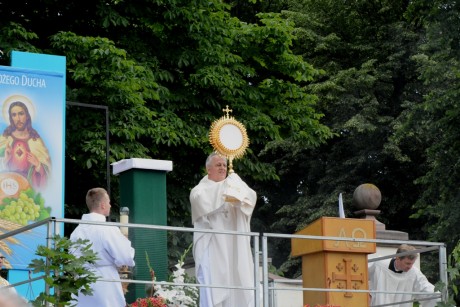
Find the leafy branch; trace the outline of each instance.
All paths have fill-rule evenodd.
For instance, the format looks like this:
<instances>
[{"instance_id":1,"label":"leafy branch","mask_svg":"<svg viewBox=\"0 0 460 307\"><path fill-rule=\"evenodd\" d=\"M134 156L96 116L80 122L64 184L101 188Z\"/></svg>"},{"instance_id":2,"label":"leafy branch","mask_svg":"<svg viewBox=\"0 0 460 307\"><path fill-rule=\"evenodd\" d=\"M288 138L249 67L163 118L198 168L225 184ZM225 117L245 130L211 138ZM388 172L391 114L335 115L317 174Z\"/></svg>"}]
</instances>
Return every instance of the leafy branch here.
<instances>
[{"instance_id":1,"label":"leafy branch","mask_svg":"<svg viewBox=\"0 0 460 307\"><path fill-rule=\"evenodd\" d=\"M41 293L33 302L33 306L44 306L45 301L57 307L66 306L74 306L72 296L77 295L79 291L87 295L92 294L91 284L97 280L97 276L90 270L88 270L88 265L94 264L98 258L96 253L91 249L92 245L88 240L79 239L75 241L57 235L53 237L54 243L54 247L38 246L35 254L44 258L33 259L28 267L35 273L44 272L46 276L44 280L49 287L54 290L54 294Z\"/></svg>"}]
</instances>

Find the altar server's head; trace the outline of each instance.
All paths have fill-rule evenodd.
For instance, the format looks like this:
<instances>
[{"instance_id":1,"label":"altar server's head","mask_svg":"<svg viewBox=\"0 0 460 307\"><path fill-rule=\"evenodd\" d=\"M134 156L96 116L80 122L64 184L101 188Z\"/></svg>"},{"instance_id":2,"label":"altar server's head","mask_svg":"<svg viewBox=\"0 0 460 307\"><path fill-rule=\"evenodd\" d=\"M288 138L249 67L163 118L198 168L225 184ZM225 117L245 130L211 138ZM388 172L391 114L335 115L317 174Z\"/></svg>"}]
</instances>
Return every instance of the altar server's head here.
<instances>
[{"instance_id":1,"label":"altar server's head","mask_svg":"<svg viewBox=\"0 0 460 307\"><path fill-rule=\"evenodd\" d=\"M406 272L410 270L417 259L417 253L412 253L414 254L405 255L400 257L396 257L395 260L395 265L396 269L402 271ZM404 244L403 244L397 249L397 253L409 252L410 251L415 251L416 249L415 247L410 245Z\"/></svg>"},{"instance_id":2,"label":"altar server's head","mask_svg":"<svg viewBox=\"0 0 460 307\"><path fill-rule=\"evenodd\" d=\"M105 216L109 216L110 214L110 210L111 206L110 202L110 198L106 190L102 188L92 188L87 192L86 199L86 203L90 212L98 213L103 215Z\"/></svg>"}]
</instances>

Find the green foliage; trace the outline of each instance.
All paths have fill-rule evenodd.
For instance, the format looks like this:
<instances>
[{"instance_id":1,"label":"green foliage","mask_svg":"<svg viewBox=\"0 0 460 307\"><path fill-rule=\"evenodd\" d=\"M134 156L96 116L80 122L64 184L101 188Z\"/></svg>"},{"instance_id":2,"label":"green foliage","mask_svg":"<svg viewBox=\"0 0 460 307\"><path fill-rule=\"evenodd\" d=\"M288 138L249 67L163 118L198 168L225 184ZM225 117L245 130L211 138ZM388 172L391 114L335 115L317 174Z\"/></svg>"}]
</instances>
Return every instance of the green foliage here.
<instances>
[{"instance_id":1,"label":"green foliage","mask_svg":"<svg viewBox=\"0 0 460 307\"><path fill-rule=\"evenodd\" d=\"M448 290L449 296L446 302L439 303L435 306L444 307L448 307L457 306L455 301L455 297L459 295L458 287L460 280L459 281L460 273L460 244L457 245L449 256L448 263L448 271L447 269L448 277L448 286L440 282L436 286L436 290Z\"/></svg>"},{"instance_id":2,"label":"green foliage","mask_svg":"<svg viewBox=\"0 0 460 307\"><path fill-rule=\"evenodd\" d=\"M419 65L420 78L424 85L424 103L413 107L412 116L407 123L408 128L424 134L414 135L426 142L427 163L428 167L426 172L416 181L425 188L416 204L417 211L414 216L426 222L426 230L432 239L446 242L449 250L455 247L460 238L456 225L460 215L458 185L460 181L460 170L458 160L460 153L459 126L460 115L458 103L460 92L458 86L460 79L460 55L458 46L459 38L458 32L454 29L459 27L460 7L458 3L445 3L441 1L416 1L412 7L412 11L418 8L423 8L427 13L423 19L423 23L426 28L426 38L420 46L414 58ZM412 128L419 124L423 124L423 130Z\"/></svg>"},{"instance_id":3,"label":"green foliage","mask_svg":"<svg viewBox=\"0 0 460 307\"><path fill-rule=\"evenodd\" d=\"M314 65L318 73L307 86L308 94L317 96L315 109L325 116L320 120L332 130L333 137L317 147L308 147L289 139L270 143L261 153L261 158L272 163L280 178L279 182L257 185L256 190L265 196L265 201L254 214L256 225L264 231L290 233L300 229L321 216L338 216L338 194L343 193L346 215L353 218L352 196L355 188L362 183L371 182L378 186L383 195L380 220L386 224L387 228L411 232L411 238L422 237L422 233L412 233L419 223L409 219L409 213L422 188L415 186L414 181L423 171L423 151L408 139L398 143L393 138L405 114L405 106L420 103L422 97L416 94L420 87L415 78L417 67L411 57L420 37L403 18L407 5L401 1L359 1L347 2L307 0L303 1L289 1L288 9L282 12L282 16L294 24L297 40L293 40L293 50ZM294 276L300 273L298 268L299 262L294 259L282 264L288 257L288 251L280 247L286 242L273 242L274 264L285 270L287 276Z\"/></svg>"},{"instance_id":4,"label":"green foliage","mask_svg":"<svg viewBox=\"0 0 460 307\"><path fill-rule=\"evenodd\" d=\"M88 267L96 262L97 256L91 248L89 241L80 239L76 241L72 241L64 237L58 235L53 238L54 246L50 247L41 245L37 247L36 254L44 258L33 259L28 267L35 273L44 273L46 276L44 280L50 289L54 290L54 294L47 294L43 292L33 301L33 306L42 306L46 302L53 304L55 306L75 306L71 295L76 295L80 291L85 294L91 294L92 292L90 285L96 281L97 277ZM78 250L78 257L74 252Z\"/></svg>"},{"instance_id":5,"label":"green foliage","mask_svg":"<svg viewBox=\"0 0 460 307\"><path fill-rule=\"evenodd\" d=\"M37 34L33 32L29 31L22 25L13 21L11 21L6 24L1 23L2 25L0 28L0 64L4 65L8 64L8 61L12 50L17 50L33 52L40 53L40 49L39 49L33 45L33 42L37 40L38 38Z\"/></svg>"},{"instance_id":6,"label":"green foliage","mask_svg":"<svg viewBox=\"0 0 460 307\"><path fill-rule=\"evenodd\" d=\"M205 157L211 150L207 136L211 122L223 115L222 110L228 104L236 118L246 126L251 143L246 156L235 162L235 170L261 195L253 217L253 230L291 233L323 215L337 216L337 194L343 193L347 216L353 216L352 193L360 183L371 182L378 186L383 196L380 219L390 229L410 232L411 239L445 240L450 251L460 238L455 226L460 217L458 185L459 129L459 3L427 0L405 1L383 0L336 1L332 0L224 1L213 0L93 1L82 6L80 2L50 0L45 7L41 2L11 2L7 10L0 8L0 47L4 53L0 59L6 65L12 49L65 55L68 63L67 100L109 108L110 162L132 157L173 160L175 170L168 174L168 225L190 226L189 191L203 175ZM90 108L68 106L66 127L66 212L78 217L85 208L82 199L87 189L105 182L106 155L105 114ZM289 259L283 242L274 242L272 262L289 276L298 273L298 261ZM169 234L171 261L191 242L190 234ZM114 211L117 207L118 179L111 176Z\"/></svg>"},{"instance_id":7,"label":"green foliage","mask_svg":"<svg viewBox=\"0 0 460 307\"><path fill-rule=\"evenodd\" d=\"M458 286L460 274L460 244L457 244L457 245L454 249L450 255L448 273L450 283L450 287L453 292L453 294L458 295L459 293Z\"/></svg>"},{"instance_id":8,"label":"green foliage","mask_svg":"<svg viewBox=\"0 0 460 307\"><path fill-rule=\"evenodd\" d=\"M206 156L211 150L207 137L209 127L213 120L223 115L222 109L228 104L233 110L233 115L247 127L251 145L249 153L235 164L235 170L247 180L256 182L280 179L270 160L260 159L260 153L273 144L281 142L293 142L300 147L314 148L331 136L329 129L321 123L322 115L315 110L317 99L306 86L322 73L292 52L294 37L292 24L276 14L261 14L255 17L257 22L245 23L232 16L228 5L219 1L141 1L136 3L118 2L110 5L111 16L122 16L124 21L107 22L95 31L69 31L60 22L51 36L50 46L53 52L66 55L68 66L68 100L108 106L110 111L110 162L132 157L168 159L174 161L175 171L168 175L168 224L177 226L190 225L189 190L199 181ZM69 178L66 204L73 210L82 203L77 200L92 186L99 185L104 174L105 154L105 122L102 113L72 106L67 109L66 158L67 170L73 173ZM171 234L171 254L177 257L181 242L190 242L191 238L185 234ZM72 184L75 178L85 178L82 184ZM114 179L114 201L118 190ZM98 14L106 14L104 10L97 8Z\"/></svg>"}]
</instances>

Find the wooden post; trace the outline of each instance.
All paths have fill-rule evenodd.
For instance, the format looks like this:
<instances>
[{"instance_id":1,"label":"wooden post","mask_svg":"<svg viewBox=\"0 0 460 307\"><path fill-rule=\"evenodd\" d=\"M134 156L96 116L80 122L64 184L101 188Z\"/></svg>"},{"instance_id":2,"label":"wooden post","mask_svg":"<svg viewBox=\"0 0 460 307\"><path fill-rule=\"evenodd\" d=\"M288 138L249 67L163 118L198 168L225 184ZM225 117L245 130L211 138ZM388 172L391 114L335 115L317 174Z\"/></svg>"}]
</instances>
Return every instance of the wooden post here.
<instances>
[{"instance_id":1,"label":"wooden post","mask_svg":"<svg viewBox=\"0 0 460 307\"><path fill-rule=\"evenodd\" d=\"M293 238L291 256L302 256L302 275L304 288L320 288L360 290L368 290L368 267L367 254L375 253L377 244L373 243L350 241L324 240L303 239ZM341 218L322 217L295 234L302 235L340 237L354 239L375 239L376 231L374 221L369 220ZM338 292L310 291L303 291L303 302L305 306L327 306L348 307L357 306L364 307L369 306L368 293Z\"/></svg>"}]
</instances>

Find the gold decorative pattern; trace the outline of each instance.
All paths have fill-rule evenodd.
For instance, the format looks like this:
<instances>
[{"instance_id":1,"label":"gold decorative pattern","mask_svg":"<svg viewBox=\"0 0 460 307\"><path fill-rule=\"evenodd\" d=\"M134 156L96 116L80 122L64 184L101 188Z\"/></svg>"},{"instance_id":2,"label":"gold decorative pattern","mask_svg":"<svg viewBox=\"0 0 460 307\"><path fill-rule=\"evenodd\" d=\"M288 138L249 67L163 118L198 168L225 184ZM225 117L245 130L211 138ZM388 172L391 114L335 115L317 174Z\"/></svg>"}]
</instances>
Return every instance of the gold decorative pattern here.
<instances>
[{"instance_id":1,"label":"gold decorative pattern","mask_svg":"<svg viewBox=\"0 0 460 307\"><path fill-rule=\"evenodd\" d=\"M338 263L336 267L339 272L343 270L344 268L343 264L342 263Z\"/></svg>"},{"instance_id":2,"label":"gold decorative pattern","mask_svg":"<svg viewBox=\"0 0 460 307\"><path fill-rule=\"evenodd\" d=\"M352 267L352 269L355 273L356 272L359 270L359 266L355 263Z\"/></svg>"},{"instance_id":3,"label":"gold decorative pattern","mask_svg":"<svg viewBox=\"0 0 460 307\"><path fill-rule=\"evenodd\" d=\"M342 262L346 262L344 267L341 261L336 267L340 273L344 268L345 270L344 274L339 274L332 271L332 283L337 283L337 289L359 289L360 285L364 283L364 278L363 273L354 274L350 271L358 272L359 268L355 263L352 267L352 258L344 258ZM345 292L344 297L353 297L353 293L349 292ZM344 282L345 286L341 283Z\"/></svg>"},{"instance_id":4,"label":"gold decorative pattern","mask_svg":"<svg viewBox=\"0 0 460 307\"><path fill-rule=\"evenodd\" d=\"M246 150L249 145L249 141L246 130L243 124L234 119L234 117L230 117L229 113L234 112L227 106L222 111L226 113L226 114L217 120L214 121L210 127L209 138L210 143L216 152L225 157L229 160L229 172L233 173L233 160L242 157L245 153Z\"/></svg>"}]
</instances>

